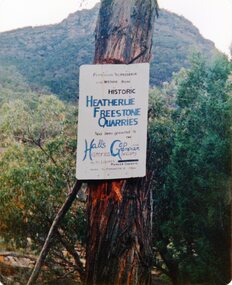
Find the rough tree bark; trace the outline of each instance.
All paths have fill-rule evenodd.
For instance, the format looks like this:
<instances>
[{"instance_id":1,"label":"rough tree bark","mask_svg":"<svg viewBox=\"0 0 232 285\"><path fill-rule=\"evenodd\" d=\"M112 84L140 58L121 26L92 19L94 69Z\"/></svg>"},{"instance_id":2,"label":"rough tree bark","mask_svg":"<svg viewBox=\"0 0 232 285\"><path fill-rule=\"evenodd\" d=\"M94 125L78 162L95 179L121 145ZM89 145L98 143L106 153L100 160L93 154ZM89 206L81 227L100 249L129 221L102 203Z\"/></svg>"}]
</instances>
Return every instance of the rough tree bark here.
<instances>
[{"instance_id":1,"label":"rough tree bark","mask_svg":"<svg viewBox=\"0 0 232 285\"><path fill-rule=\"evenodd\" d=\"M152 205L151 194L148 186L149 178L147 177L142 179L138 179L106 181L96 181L89 183L88 192L88 221L89 219L87 254L86 271L86 285L103 285L135 284L144 285L151 284L152 252L151 245ZM154 26L155 12L157 12L157 4L155 0L102 0L96 31L95 64L107 64L111 63L120 64L127 64L143 62L149 62L151 54L152 38Z\"/></svg>"}]
</instances>

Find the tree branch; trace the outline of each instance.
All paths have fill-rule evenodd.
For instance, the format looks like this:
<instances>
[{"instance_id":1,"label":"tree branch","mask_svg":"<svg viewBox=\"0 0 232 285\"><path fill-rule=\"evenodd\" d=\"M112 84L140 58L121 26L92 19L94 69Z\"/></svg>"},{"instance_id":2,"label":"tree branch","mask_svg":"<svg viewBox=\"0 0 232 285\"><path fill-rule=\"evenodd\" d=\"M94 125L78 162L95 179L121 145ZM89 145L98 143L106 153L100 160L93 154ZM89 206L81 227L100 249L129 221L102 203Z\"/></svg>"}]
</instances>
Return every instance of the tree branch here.
<instances>
[{"instance_id":1,"label":"tree branch","mask_svg":"<svg viewBox=\"0 0 232 285\"><path fill-rule=\"evenodd\" d=\"M45 260L51 246L52 237L53 237L55 232L56 232L59 225L66 214L70 208L72 204L76 198L76 196L80 189L82 184L82 181L77 180L72 190L69 194L64 203L57 214L53 222L46 239L43 247L38 258L33 271L27 284L28 285L34 285L39 275L42 266Z\"/></svg>"},{"instance_id":2,"label":"tree branch","mask_svg":"<svg viewBox=\"0 0 232 285\"><path fill-rule=\"evenodd\" d=\"M85 272L83 264L80 259L79 255L73 246L63 237L62 236L61 232L58 228L57 233L58 237L63 246L65 247L69 254L73 257L77 268L76 268L77 270L80 274L81 280L84 281L85 279Z\"/></svg>"}]
</instances>

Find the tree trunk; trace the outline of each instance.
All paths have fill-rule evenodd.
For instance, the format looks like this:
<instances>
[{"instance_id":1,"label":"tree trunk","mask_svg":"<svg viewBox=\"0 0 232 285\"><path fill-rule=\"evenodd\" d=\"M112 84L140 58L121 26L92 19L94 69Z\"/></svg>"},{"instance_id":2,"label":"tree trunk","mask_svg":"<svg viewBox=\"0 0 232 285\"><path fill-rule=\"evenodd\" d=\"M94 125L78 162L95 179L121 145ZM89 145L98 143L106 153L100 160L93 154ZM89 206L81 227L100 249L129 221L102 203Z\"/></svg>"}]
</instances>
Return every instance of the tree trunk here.
<instances>
[{"instance_id":1,"label":"tree trunk","mask_svg":"<svg viewBox=\"0 0 232 285\"><path fill-rule=\"evenodd\" d=\"M151 56L152 40L154 26L155 12L157 12L157 5L156 0L102 0L96 31L95 48L95 63L122 63L127 64L137 62L149 62Z\"/></svg>"},{"instance_id":2,"label":"tree trunk","mask_svg":"<svg viewBox=\"0 0 232 285\"><path fill-rule=\"evenodd\" d=\"M144 285L151 284L152 252L151 246L152 204L150 189L147 185L149 178L138 179L102 181L89 183L88 190L88 216L89 224L88 233L87 256L86 269L87 273L86 282L87 285L110 285L135 284ZM146 62L150 61L155 13L157 6L155 0L103 0L100 8L99 17L96 29L96 37L95 64L124 63L128 64L131 63Z\"/></svg>"}]
</instances>

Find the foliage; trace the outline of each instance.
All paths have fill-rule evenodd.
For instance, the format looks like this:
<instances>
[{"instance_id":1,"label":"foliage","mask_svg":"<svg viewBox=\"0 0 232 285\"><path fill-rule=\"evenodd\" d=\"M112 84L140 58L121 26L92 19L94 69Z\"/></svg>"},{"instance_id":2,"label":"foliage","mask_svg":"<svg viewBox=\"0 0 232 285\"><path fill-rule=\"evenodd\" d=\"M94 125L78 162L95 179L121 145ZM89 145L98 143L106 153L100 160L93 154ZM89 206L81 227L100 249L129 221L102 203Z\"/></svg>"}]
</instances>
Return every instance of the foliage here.
<instances>
[{"instance_id":1,"label":"foliage","mask_svg":"<svg viewBox=\"0 0 232 285\"><path fill-rule=\"evenodd\" d=\"M4 103L0 111L2 119L0 126L2 135L5 140L5 150L0 156L0 227L1 237L14 247L40 251L54 218L74 183L76 142L76 110L71 106L65 105L54 96L39 96L29 101L25 101L17 99L8 103ZM59 268L65 270L79 266L75 262L75 251L74 246L78 243L85 243L85 212L83 204L76 200L71 210L66 216L59 228L53 242L51 253L49 258L52 270Z\"/></svg>"},{"instance_id":2,"label":"foliage","mask_svg":"<svg viewBox=\"0 0 232 285\"><path fill-rule=\"evenodd\" d=\"M174 128L169 130L162 147L161 153L167 153L166 157L162 160L164 165L157 172L154 178L153 188L155 200L154 205L155 213L154 217L155 225L154 238L156 253L155 265L172 278L173 284L184 284L188 281L195 283L204 282L208 284L225 284L229 282L229 265L230 261L229 252L229 226L230 206L229 195L230 191L231 131L231 91L232 85L228 78L231 71L231 65L225 57L219 57L210 65L196 54L193 59L191 68L182 74L183 78L177 85L176 108L172 114ZM153 135L156 140L160 137L160 131Z\"/></svg>"},{"instance_id":3,"label":"foliage","mask_svg":"<svg viewBox=\"0 0 232 285\"><path fill-rule=\"evenodd\" d=\"M172 280L173 284L198 283L221 285L228 281L229 257L229 215L230 205L229 194L231 150L231 98L232 93L231 66L227 59L221 56L210 64L197 54L193 56L191 68L182 70L173 76L171 83L165 83L162 88L155 88L150 92L149 107L148 151L148 175L153 193L153 232L154 266ZM5 69L6 75L0 86L1 103L0 112L0 126L1 146L5 150L0 155L0 232L5 241L18 247L32 249L39 252L53 219L74 181L76 141L76 125L77 111L75 107L61 101L53 95L43 95L32 91L15 69L12 66L9 70ZM61 273L57 269L70 270L70 266L76 270L75 258L76 244L86 242L85 231L86 224L85 215L85 204L76 200L56 234L48 261L55 273ZM7 78L10 71L17 80L9 82Z\"/></svg>"},{"instance_id":4,"label":"foliage","mask_svg":"<svg viewBox=\"0 0 232 285\"><path fill-rule=\"evenodd\" d=\"M0 75L6 67L14 68L14 79L16 73L24 78L25 82L35 91L42 90L42 93L49 93L57 94L61 99L70 100L76 100L78 91L78 84L79 66L83 64L88 64L92 62L94 50L94 31L99 7L98 5L90 10L82 10L70 15L70 16L59 24L34 28L30 27L0 34L0 67ZM204 39L196 28L186 19L164 10L160 10L158 19L156 20L154 36L154 45L151 66L151 86L161 86L164 81L171 81L173 72L177 72L183 67L188 67L190 62L189 57L193 51L199 51L206 55L207 58L211 58L216 51L214 44L208 40ZM10 73L8 73L10 82L13 84ZM0 76L0 85L1 81L2 76Z\"/></svg>"}]
</instances>

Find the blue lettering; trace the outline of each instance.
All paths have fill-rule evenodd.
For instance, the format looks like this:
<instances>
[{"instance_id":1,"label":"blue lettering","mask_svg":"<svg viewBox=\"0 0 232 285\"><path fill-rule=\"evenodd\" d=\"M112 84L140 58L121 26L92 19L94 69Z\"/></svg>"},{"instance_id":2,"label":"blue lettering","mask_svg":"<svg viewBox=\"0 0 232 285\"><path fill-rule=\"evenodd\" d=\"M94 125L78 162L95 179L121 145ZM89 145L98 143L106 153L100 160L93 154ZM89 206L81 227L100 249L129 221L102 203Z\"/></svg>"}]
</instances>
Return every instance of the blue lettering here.
<instances>
[{"instance_id":1,"label":"blue lettering","mask_svg":"<svg viewBox=\"0 0 232 285\"><path fill-rule=\"evenodd\" d=\"M88 95L86 98L86 107L90 107L88 106L92 107L93 105L93 96L90 97L90 99Z\"/></svg>"},{"instance_id":2,"label":"blue lettering","mask_svg":"<svg viewBox=\"0 0 232 285\"><path fill-rule=\"evenodd\" d=\"M121 153L127 145L127 144L125 141L123 144L123 142L119 140L114 140L116 141L113 141L110 147L110 152L113 157L118 157L121 161L122 157L121 159Z\"/></svg>"},{"instance_id":3,"label":"blue lettering","mask_svg":"<svg viewBox=\"0 0 232 285\"><path fill-rule=\"evenodd\" d=\"M98 121L99 126L103 128L106 126L108 121L107 121L105 117L100 117Z\"/></svg>"},{"instance_id":4,"label":"blue lettering","mask_svg":"<svg viewBox=\"0 0 232 285\"><path fill-rule=\"evenodd\" d=\"M92 139L89 146L88 147L88 143L86 139L85 140L85 148L83 161L84 161L88 158L86 157L89 156L89 159L92 160L93 160L92 157L92 151L95 149L102 149L106 147L106 145L104 141L100 139L98 143L95 143L94 139Z\"/></svg>"},{"instance_id":5,"label":"blue lettering","mask_svg":"<svg viewBox=\"0 0 232 285\"><path fill-rule=\"evenodd\" d=\"M98 113L100 108L99 107L95 107L94 110L94 118L96 118L97 113Z\"/></svg>"}]
</instances>

